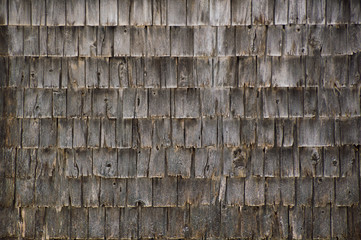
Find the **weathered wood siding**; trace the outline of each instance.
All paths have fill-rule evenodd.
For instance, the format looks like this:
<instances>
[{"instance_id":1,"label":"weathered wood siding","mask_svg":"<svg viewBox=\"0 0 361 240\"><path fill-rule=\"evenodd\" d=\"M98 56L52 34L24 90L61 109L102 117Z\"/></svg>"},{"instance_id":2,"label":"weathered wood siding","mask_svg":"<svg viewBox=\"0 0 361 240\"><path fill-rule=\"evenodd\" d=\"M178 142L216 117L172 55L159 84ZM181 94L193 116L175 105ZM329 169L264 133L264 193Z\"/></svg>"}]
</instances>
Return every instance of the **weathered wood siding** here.
<instances>
[{"instance_id":1,"label":"weathered wood siding","mask_svg":"<svg viewBox=\"0 0 361 240\"><path fill-rule=\"evenodd\" d=\"M0 0L0 239L132 239L141 238L190 239L361 239L360 169L361 151L361 0L49 0Z\"/></svg>"}]
</instances>

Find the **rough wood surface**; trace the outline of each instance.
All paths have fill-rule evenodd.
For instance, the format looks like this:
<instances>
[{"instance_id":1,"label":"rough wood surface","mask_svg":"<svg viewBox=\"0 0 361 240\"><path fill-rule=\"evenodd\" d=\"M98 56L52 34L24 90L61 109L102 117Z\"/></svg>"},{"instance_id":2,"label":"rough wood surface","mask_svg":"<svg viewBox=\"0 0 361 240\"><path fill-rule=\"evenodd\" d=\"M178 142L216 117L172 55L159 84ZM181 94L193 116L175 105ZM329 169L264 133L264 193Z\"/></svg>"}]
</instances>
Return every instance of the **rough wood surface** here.
<instances>
[{"instance_id":1,"label":"rough wood surface","mask_svg":"<svg viewBox=\"0 0 361 240\"><path fill-rule=\"evenodd\" d=\"M0 0L0 239L360 239L361 225L360 190L361 130L361 4L358 0L52 0Z\"/></svg>"}]
</instances>

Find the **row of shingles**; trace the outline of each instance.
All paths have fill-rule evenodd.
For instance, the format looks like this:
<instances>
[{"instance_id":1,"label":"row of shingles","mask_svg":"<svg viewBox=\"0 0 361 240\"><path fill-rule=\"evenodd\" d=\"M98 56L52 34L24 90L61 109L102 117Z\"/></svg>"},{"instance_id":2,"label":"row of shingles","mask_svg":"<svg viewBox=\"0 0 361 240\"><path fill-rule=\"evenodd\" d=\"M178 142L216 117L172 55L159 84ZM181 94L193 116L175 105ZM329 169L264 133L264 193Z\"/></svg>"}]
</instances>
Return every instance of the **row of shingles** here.
<instances>
[{"instance_id":1,"label":"row of shingles","mask_svg":"<svg viewBox=\"0 0 361 240\"><path fill-rule=\"evenodd\" d=\"M226 177L212 179L206 178L178 178L174 177L154 178L130 178L126 179L97 177L92 176L73 178L67 178L58 172L51 173L42 165L42 169L35 169L43 174L36 177L30 173L23 173L15 178L1 178L1 185L4 193L1 197L1 207L25 207L29 206L50 207L72 206L79 207L94 207L103 206L132 207L140 205L146 207L169 207L182 206L189 204L197 206L214 204L220 201L226 206L254 206L273 205L314 207L321 207L331 204L337 207L358 205L359 199L359 177L357 173L343 178L308 177L296 178L262 177L232 178Z\"/></svg>"},{"instance_id":2,"label":"row of shingles","mask_svg":"<svg viewBox=\"0 0 361 240\"><path fill-rule=\"evenodd\" d=\"M211 147L207 148L192 149L181 147L172 147L156 146L152 148L118 149L90 149L82 148L57 150L53 148L31 149L27 148L23 149L7 148L1 149L1 156L3 160L1 167L1 177L13 177L20 174L26 168L31 176L37 172L34 167L39 166L38 174L42 174L42 169L51 169L55 171L59 161L63 159L66 163L64 167L65 175L69 177L88 176L93 175L108 178L123 178L146 177L154 178L168 176L181 176L185 178L193 177L198 178L217 178L222 176L239 177L255 176L266 177L344 177L351 176L358 168L357 148L352 145L347 145L340 147L304 147L300 148L292 147L245 147L241 146L216 148Z\"/></svg>"},{"instance_id":3,"label":"row of shingles","mask_svg":"<svg viewBox=\"0 0 361 240\"><path fill-rule=\"evenodd\" d=\"M0 115L4 117L13 118L85 118L97 119L106 117L110 119L141 119L150 118L155 119L160 118L191 119L203 117L222 117L229 122L236 121L240 119L253 119L257 118L264 119L307 118L333 119L351 121L360 116L360 88L353 88L329 89L307 88L257 88L211 89L205 88L197 89L193 88L173 89L146 89L136 88L114 89L41 89L29 88L24 90L17 88L4 88L0 89L2 93Z\"/></svg>"},{"instance_id":4,"label":"row of shingles","mask_svg":"<svg viewBox=\"0 0 361 240\"><path fill-rule=\"evenodd\" d=\"M207 0L159 0L155 1L147 0L122 0L80 1L70 0L66 1L58 0L39 0L30 2L25 0L8 1L3 0L0 2L3 7L0 16L0 25L31 25L36 26L41 25L53 26L62 25L73 26L96 25L106 26L127 25L168 25L172 26L201 25L248 25L255 24L259 25L286 24L320 24L357 23L361 23L361 17L360 13L361 5L357 0L348 1L340 3L336 0L326 1L301 0L303 1L283 0Z\"/></svg>"},{"instance_id":5,"label":"row of shingles","mask_svg":"<svg viewBox=\"0 0 361 240\"><path fill-rule=\"evenodd\" d=\"M88 208L84 209L74 208L65 208L57 212L53 208L45 209L41 208L37 209L29 208L21 209L25 213L24 222L38 219L40 227L46 229L50 236L62 236L69 232L71 236L79 238L100 238L105 236L111 239L119 237L127 239L137 237L149 238L161 235L172 238L199 238L203 236L232 238L241 237L247 238L258 237L276 237L285 239L289 236L298 239L304 237L327 237L331 235L335 237L357 237L358 226L347 225L344 219L347 213L355 212L350 216L359 222L358 216L359 208L343 208L329 207L308 209L296 208L289 209L282 207L273 208L269 207L258 208L248 207L240 209L236 208L229 208L221 209L217 206L195 207L183 208L108 208ZM25 236L31 237L35 236L34 226L30 225L23 229ZM46 222L58 221L58 219L65 224L55 225L54 229L44 227ZM77 224L70 227L70 218L79 220ZM279 221L281 225L271 226L273 221ZM174 225L168 225L166 220L175 221ZM47 212L45 220L39 218ZM315 221L312 227L312 217ZM286 227L289 223L291 228ZM321 220L326 217L325 221Z\"/></svg>"},{"instance_id":6,"label":"row of shingles","mask_svg":"<svg viewBox=\"0 0 361 240\"><path fill-rule=\"evenodd\" d=\"M120 237L123 239L164 237L173 238L198 238L202 237L245 238L253 238L258 237L262 238L271 237L282 239L320 238L339 237L357 238L359 233L360 208L356 206L350 207L339 207L331 206L307 208L300 206L289 208L282 206L244 207L220 207L220 205L212 205L210 206L193 206L166 208L118 208L114 207L82 208L64 207L60 209L39 207L13 208L1 209L2 216L11 216L6 219L0 218L6 227L1 230L1 235L7 237L21 235L27 238L35 238L44 235L57 238L73 237L83 239L87 238L98 239L105 237L109 239L116 239ZM21 222L20 227L15 223ZM276 226L273 222L279 222Z\"/></svg>"},{"instance_id":7,"label":"row of shingles","mask_svg":"<svg viewBox=\"0 0 361 240\"><path fill-rule=\"evenodd\" d=\"M170 147L200 148L204 147L221 146L230 147L253 146L272 148L273 147L311 147L336 146L353 144L360 145L360 123L361 117L343 120L319 119L286 120L260 119L256 121L252 119L228 119L216 118L190 119L158 119L154 120L144 119L135 120L129 119L81 119L77 118L73 119L1 119L1 127L5 140L0 144L5 147L44 148L52 147L67 148L131 148ZM21 127L26 130L22 131Z\"/></svg>"},{"instance_id":8,"label":"row of shingles","mask_svg":"<svg viewBox=\"0 0 361 240\"><path fill-rule=\"evenodd\" d=\"M339 88L360 86L361 53L352 55L328 56L321 57L317 56L255 57L250 56L238 57L195 58L189 57L134 57L96 58L22 57L0 57L0 68L3 73L0 79L0 87L15 87L64 89L69 88L81 89L88 88L110 88L114 89L121 88L210 88L224 89L227 93L229 88L255 87L261 88L268 87L284 88L309 87L319 87L328 88L318 90L323 95L328 96L331 88L335 90L335 95L339 95Z\"/></svg>"},{"instance_id":9,"label":"row of shingles","mask_svg":"<svg viewBox=\"0 0 361 240\"><path fill-rule=\"evenodd\" d=\"M358 148L352 145L346 145L341 147L304 147L300 148L290 147L250 147L236 147L188 149L181 147L163 147L127 149L88 149L82 148L78 149L56 149L52 148L38 149L28 149L2 148L0 153L3 160L1 164L1 177L11 177L23 175L27 170L30 177L46 173L42 171L48 172L49 177L61 165L66 177L74 178L93 175L108 178L124 178L147 177L153 178L169 176L180 176L184 178L216 178L224 176L232 177L246 177L250 176L267 177L320 177L333 178L355 176L358 170Z\"/></svg>"},{"instance_id":10,"label":"row of shingles","mask_svg":"<svg viewBox=\"0 0 361 240\"><path fill-rule=\"evenodd\" d=\"M12 26L0 27L1 39L4 40L0 47L0 54L14 56L99 56L103 57L122 56L266 56L295 56L318 55L326 56L333 55L348 55L361 51L360 36L360 25L350 25L308 26L304 25L262 26L249 27L245 26L233 27L213 27L209 26L187 27L158 27L154 26L142 27L133 26L129 27L30 27Z\"/></svg>"},{"instance_id":11,"label":"row of shingles","mask_svg":"<svg viewBox=\"0 0 361 240\"><path fill-rule=\"evenodd\" d=\"M59 146L61 148L82 147L97 148L101 147L114 148L121 148L161 146L167 147L172 145L178 147L197 148L211 146L221 146L236 147L250 145L256 145L260 147L287 147L291 146L312 147L317 147L338 145L359 144L360 139L359 132L354 130L360 127L360 118L337 121L329 120L303 120L298 122L290 121L259 120L255 122L253 120L225 119L227 120L206 118L202 120L157 120L153 121L147 120L101 120L97 119L93 120L79 119L71 120L59 119L59 121L48 119L39 120L33 119L27 119L22 121L14 119L2 122L2 124L13 124L9 126L3 127L8 139L3 145L10 147L16 147L21 144L26 148ZM31 127L34 129L21 133L17 128L22 125L24 127ZM144 136L139 136L139 131L144 131ZM57 132L56 127L62 128ZM72 131L79 135L72 135ZM175 134L184 134L179 137ZM316 133L321 129L322 133ZM295 133L299 137L294 137Z\"/></svg>"},{"instance_id":12,"label":"row of shingles","mask_svg":"<svg viewBox=\"0 0 361 240\"><path fill-rule=\"evenodd\" d=\"M349 146L340 149L340 157L338 161L335 148L327 148L327 153L335 156L325 156L325 160L329 160L333 163L321 162L319 150L310 148L300 150L300 160L284 159L284 164L293 165L296 176L299 166L301 171L301 178L294 178L292 173L279 178L280 162L273 150L265 151L263 164L258 158L262 158L262 149L250 156L251 160L242 159L239 149L224 151L223 155L228 155L227 159L221 159L221 153L211 149L208 153L202 150L197 150L193 153L195 157L191 160L191 151L182 149L175 151L168 148L167 155L167 169L165 169L165 151L161 149L153 154L148 150L134 151L122 150L118 152L111 150L79 150L74 153L70 150L64 152L46 149L37 151L33 150L8 150L3 153L8 167L14 169L15 155L18 168L11 174L9 169L2 178L2 188L5 194L1 197L2 206L31 206L35 204L41 206L86 206L95 207L100 205L113 206L135 206L139 204L147 207L156 206L182 206L187 203L196 205L211 204L218 199L224 201L227 205L256 206L279 204L290 206L296 205L305 206L313 205L319 207L330 203L337 206L351 206L359 203L359 158L357 149ZM253 161L261 162L264 166L264 177L260 177L261 174L257 168L257 177L251 175L244 178L225 178L225 176L245 176L246 163L252 166ZM191 174L190 166L176 167L181 163L191 165L192 160L194 165L194 178L189 178ZM324 171L334 171L334 178L323 177L322 172L325 163ZM120 171L121 177L130 179L115 179ZM175 179L176 174L185 178ZM217 163L224 161L224 167ZM92 176L92 167L94 172L97 177ZM219 173L222 168L224 177ZM17 178L15 185L14 178L15 174ZM204 165L204 157L208 161ZM134 178L137 174L141 178ZM93 155L93 167L90 166L92 162Z\"/></svg>"}]
</instances>

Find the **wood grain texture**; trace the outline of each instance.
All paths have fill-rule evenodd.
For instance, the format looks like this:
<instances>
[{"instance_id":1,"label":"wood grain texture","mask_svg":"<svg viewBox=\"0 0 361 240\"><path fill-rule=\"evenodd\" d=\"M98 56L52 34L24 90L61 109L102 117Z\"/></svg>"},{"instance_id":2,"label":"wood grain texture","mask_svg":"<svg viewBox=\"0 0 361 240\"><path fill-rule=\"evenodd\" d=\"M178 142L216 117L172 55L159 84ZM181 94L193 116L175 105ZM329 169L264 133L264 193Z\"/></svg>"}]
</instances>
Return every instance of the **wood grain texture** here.
<instances>
[{"instance_id":1,"label":"wood grain texture","mask_svg":"<svg viewBox=\"0 0 361 240\"><path fill-rule=\"evenodd\" d=\"M360 207L361 81L361 49L360 4L358 0L339 1L333 0L101 0L0 0L0 238L7 239L229 239L360 239L361 213Z\"/></svg>"}]
</instances>

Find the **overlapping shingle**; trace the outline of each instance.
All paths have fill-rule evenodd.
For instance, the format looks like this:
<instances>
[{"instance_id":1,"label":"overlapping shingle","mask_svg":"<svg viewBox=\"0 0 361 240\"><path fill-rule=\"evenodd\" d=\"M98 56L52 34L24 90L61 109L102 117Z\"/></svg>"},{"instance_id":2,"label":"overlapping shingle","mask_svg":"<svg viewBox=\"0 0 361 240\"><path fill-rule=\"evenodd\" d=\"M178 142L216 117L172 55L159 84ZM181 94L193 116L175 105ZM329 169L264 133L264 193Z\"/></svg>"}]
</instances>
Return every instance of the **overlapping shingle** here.
<instances>
[{"instance_id":1,"label":"overlapping shingle","mask_svg":"<svg viewBox=\"0 0 361 240\"><path fill-rule=\"evenodd\" d=\"M44 238L109 239L154 238L187 239L206 238L219 239L253 238L270 239L324 239L337 238L358 239L360 216L359 197L361 127L360 116L360 5L358 1L230 0L193 1L157 0L88 0L61 0L0 1L0 174L0 238Z\"/></svg>"}]
</instances>

